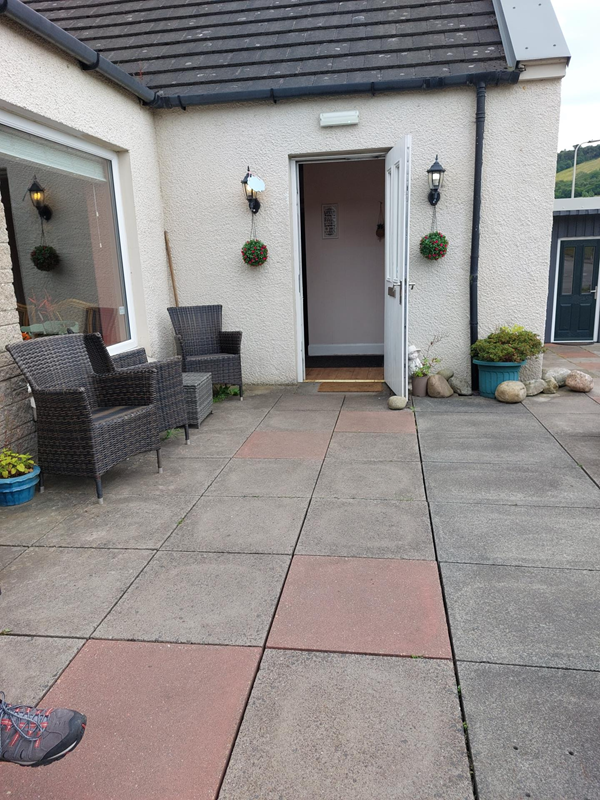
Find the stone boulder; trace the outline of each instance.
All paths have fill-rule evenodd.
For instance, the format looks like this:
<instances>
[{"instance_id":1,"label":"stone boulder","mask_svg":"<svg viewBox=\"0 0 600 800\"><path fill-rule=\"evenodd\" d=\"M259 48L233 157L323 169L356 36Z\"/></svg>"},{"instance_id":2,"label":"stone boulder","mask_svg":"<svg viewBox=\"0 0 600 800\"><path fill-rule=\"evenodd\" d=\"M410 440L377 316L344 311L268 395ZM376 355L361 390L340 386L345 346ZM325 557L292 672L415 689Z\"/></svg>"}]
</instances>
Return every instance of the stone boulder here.
<instances>
[{"instance_id":1,"label":"stone boulder","mask_svg":"<svg viewBox=\"0 0 600 800\"><path fill-rule=\"evenodd\" d=\"M472 396L472 391L471 387L461 380L454 377L448 379L449 386L453 389L455 393L461 396Z\"/></svg>"},{"instance_id":2,"label":"stone boulder","mask_svg":"<svg viewBox=\"0 0 600 800\"><path fill-rule=\"evenodd\" d=\"M436 374L441 376L448 380L454 376L454 371L449 369L439 369Z\"/></svg>"},{"instance_id":3,"label":"stone boulder","mask_svg":"<svg viewBox=\"0 0 600 800\"><path fill-rule=\"evenodd\" d=\"M551 368L542 371L542 379L547 380L551 378L555 380L559 387L564 386L566 379L570 372L567 368L555 367L556 368Z\"/></svg>"},{"instance_id":4,"label":"stone boulder","mask_svg":"<svg viewBox=\"0 0 600 800\"><path fill-rule=\"evenodd\" d=\"M495 394L496 399L505 403L518 403L523 401L527 395L526 387L521 381L504 381L498 385Z\"/></svg>"},{"instance_id":5,"label":"stone boulder","mask_svg":"<svg viewBox=\"0 0 600 800\"><path fill-rule=\"evenodd\" d=\"M527 396L533 396L537 395L541 393L545 390L546 386L546 381L541 379L535 379L537 380L522 381L525 387Z\"/></svg>"},{"instance_id":6,"label":"stone boulder","mask_svg":"<svg viewBox=\"0 0 600 800\"><path fill-rule=\"evenodd\" d=\"M579 370L573 370L568 375L565 382L567 387L571 390L577 392L588 392L592 390L594 385L593 377Z\"/></svg>"},{"instance_id":7,"label":"stone boulder","mask_svg":"<svg viewBox=\"0 0 600 800\"><path fill-rule=\"evenodd\" d=\"M405 408L407 404L407 398L400 396L391 396L388 400L388 405L389 409L394 410L401 410Z\"/></svg>"},{"instance_id":8,"label":"stone boulder","mask_svg":"<svg viewBox=\"0 0 600 800\"><path fill-rule=\"evenodd\" d=\"M444 376L438 373L437 374L431 375L427 383L427 392L430 397L437 398L446 398L451 396L454 394L453 390Z\"/></svg>"},{"instance_id":9,"label":"stone boulder","mask_svg":"<svg viewBox=\"0 0 600 800\"><path fill-rule=\"evenodd\" d=\"M548 394L554 394L558 392L559 386L557 382L554 378L550 377L545 380L545 388L543 389L543 393Z\"/></svg>"}]
</instances>

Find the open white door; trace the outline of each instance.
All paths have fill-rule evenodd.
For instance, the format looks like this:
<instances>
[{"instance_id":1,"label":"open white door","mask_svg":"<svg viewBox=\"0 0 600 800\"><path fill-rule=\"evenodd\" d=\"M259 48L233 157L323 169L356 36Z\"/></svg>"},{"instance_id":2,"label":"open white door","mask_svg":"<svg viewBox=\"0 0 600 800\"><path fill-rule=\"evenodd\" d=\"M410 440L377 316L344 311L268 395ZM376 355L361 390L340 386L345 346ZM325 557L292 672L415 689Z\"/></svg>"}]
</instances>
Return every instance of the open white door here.
<instances>
[{"instance_id":1,"label":"open white door","mask_svg":"<svg viewBox=\"0 0 600 800\"><path fill-rule=\"evenodd\" d=\"M407 134L386 154L385 217L385 294L384 325L384 377L387 384L396 395L408 396L407 340L408 312L409 230L410 163L411 137Z\"/></svg>"}]
</instances>

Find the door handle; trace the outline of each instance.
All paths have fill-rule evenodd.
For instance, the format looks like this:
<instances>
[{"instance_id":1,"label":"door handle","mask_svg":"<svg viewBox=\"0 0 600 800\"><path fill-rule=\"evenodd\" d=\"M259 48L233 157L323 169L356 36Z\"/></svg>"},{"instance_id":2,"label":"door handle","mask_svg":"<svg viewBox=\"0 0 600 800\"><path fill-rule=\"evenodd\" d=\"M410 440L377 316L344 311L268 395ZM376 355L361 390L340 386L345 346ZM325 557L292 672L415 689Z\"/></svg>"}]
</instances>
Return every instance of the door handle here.
<instances>
[{"instance_id":1,"label":"door handle","mask_svg":"<svg viewBox=\"0 0 600 800\"><path fill-rule=\"evenodd\" d=\"M595 295L594 296L595 300L597 300L598 286L597 286L590 292Z\"/></svg>"}]
</instances>

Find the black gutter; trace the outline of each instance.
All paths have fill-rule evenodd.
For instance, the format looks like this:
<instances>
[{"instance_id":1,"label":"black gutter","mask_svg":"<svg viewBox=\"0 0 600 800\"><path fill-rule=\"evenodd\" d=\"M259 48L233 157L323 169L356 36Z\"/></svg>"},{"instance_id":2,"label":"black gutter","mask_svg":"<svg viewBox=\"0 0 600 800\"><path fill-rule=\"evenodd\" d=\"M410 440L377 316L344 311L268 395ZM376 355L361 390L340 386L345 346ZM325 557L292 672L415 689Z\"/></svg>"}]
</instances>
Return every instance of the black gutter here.
<instances>
[{"instance_id":1,"label":"black gutter","mask_svg":"<svg viewBox=\"0 0 600 800\"><path fill-rule=\"evenodd\" d=\"M486 110L486 84L478 81L477 86L475 152L473 204L471 246L469 295L470 299L470 344L476 343L478 337L478 282L480 243L481 204L484 134ZM473 390L477 390L479 377L477 366L471 362L471 384Z\"/></svg>"},{"instance_id":2,"label":"black gutter","mask_svg":"<svg viewBox=\"0 0 600 800\"><path fill-rule=\"evenodd\" d=\"M33 10L19 0L0 0L0 15L4 15L30 30L56 46L79 61L82 68L88 70L95 70L113 82L132 93L150 106L155 102L156 92L146 87L122 69L111 62L54 23L47 19L41 14Z\"/></svg>"}]
</instances>

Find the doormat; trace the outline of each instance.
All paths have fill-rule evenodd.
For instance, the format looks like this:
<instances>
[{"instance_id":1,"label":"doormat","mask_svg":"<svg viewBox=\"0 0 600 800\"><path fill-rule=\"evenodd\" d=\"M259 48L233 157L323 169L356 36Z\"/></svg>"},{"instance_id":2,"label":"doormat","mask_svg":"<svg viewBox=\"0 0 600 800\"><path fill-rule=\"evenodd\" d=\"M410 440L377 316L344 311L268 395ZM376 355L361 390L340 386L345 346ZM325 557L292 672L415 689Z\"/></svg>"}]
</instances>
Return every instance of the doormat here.
<instances>
[{"instance_id":1,"label":"doormat","mask_svg":"<svg viewBox=\"0 0 600 800\"><path fill-rule=\"evenodd\" d=\"M321 382L317 392L342 392L346 393L355 392L363 392L378 393L383 391L385 387L385 383L377 381L370 382L366 381L361 382L340 381L336 382Z\"/></svg>"}]
</instances>

